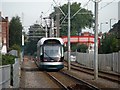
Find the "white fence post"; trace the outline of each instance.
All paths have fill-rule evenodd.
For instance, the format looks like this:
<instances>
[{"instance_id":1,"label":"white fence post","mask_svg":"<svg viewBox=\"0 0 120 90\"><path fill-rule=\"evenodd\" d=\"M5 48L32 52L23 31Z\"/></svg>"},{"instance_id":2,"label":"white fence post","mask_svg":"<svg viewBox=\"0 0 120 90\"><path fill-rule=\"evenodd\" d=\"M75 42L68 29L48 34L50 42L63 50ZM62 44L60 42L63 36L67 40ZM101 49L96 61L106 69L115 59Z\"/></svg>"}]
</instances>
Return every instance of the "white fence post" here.
<instances>
[{"instance_id":1,"label":"white fence post","mask_svg":"<svg viewBox=\"0 0 120 90\"><path fill-rule=\"evenodd\" d=\"M114 72L118 72L118 65L119 67L118 62L119 62L118 59L118 55L120 54L116 53L113 53L113 70Z\"/></svg>"},{"instance_id":2,"label":"white fence post","mask_svg":"<svg viewBox=\"0 0 120 90\"><path fill-rule=\"evenodd\" d=\"M19 68L20 64L19 66L19 61L17 57L15 60L15 63L13 65L13 88L19 88L19 80L20 82L19 77Z\"/></svg>"}]
</instances>

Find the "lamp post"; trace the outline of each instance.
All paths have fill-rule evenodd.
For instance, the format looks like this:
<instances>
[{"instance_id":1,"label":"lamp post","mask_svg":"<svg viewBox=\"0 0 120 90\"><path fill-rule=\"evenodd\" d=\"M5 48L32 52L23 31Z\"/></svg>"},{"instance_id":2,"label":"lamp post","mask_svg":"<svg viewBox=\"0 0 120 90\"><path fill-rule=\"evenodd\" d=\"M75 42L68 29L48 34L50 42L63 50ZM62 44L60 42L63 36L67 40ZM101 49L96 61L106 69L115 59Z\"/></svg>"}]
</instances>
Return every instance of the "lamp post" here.
<instances>
[{"instance_id":1,"label":"lamp post","mask_svg":"<svg viewBox=\"0 0 120 90\"><path fill-rule=\"evenodd\" d=\"M110 21L110 31L111 29L111 24L112 20L117 20L115 18L111 18Z\"/></svg>"},{"instance_id":2,"label":"lamp post","mask_svg":"<svg viewBox=\"0 0 120 90\"><path fill-rule=\"evenodd\" d=\"M100 23L100 32L102 32L102 25L104 24L108 24L108 22L103 22L105 23Z\"/></svg>"},{"instance_id":3,"label":"lamp post","mask_svg":"<svg viewBox=\"0 0 120 90\"><path fill-rule=\"evenodd\" d=\"M46 19L47 18L43 18L45 22L45 36L48 37L48 32L47 34L48 30L47 28L48 28L47 22Z\"/></svg>"},{"instance_id":4,"label":"lamp post","mask_svg":"<svg viewBox=\"0 0 120 90\"><path fill-rule=\"evenodd\" d=\"M42 27L42 16L43 12L41 12L40 19L40 24Z\"/></svg>"}]
</instances>

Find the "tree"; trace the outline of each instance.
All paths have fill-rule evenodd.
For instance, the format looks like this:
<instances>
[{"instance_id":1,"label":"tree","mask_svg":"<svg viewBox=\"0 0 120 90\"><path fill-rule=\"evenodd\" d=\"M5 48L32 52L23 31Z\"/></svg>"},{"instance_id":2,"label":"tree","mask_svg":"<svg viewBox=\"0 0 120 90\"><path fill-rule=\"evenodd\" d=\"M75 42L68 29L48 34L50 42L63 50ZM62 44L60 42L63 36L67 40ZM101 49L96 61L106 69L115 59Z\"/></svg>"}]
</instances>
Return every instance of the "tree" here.
<instances>
[{"instance_id":1,"label":"tree","mask_svg":"<svg viewBox=\"0 0 120 90\"><path fill-rule=\"evenodd\" d=\"M108 31L110 32L108 33L104 33L103 36L104 38L101 39L101 44L99 49L99 53L104 53L104 54L108 53L117 52L120 50L120 39L119 41L120 37L120 19L117 24L116 22L115 24L114 24L112 29Z\"/></svg>"},{"instance_id":2,"label":"tree","mask_svg":"<svg viewBox=\"0 0 120 90\"><path fill-rule=\"evenodd\" d=\"M29 34L28 32L29 36L28 34L28 39L29 40L25 41L25 52L23 53L27 54L32 55L37 51L37 43L40 38L45 37L45 30L38 24L33 24L35 25L31 25L29 29Z\"/></svg>"},{"instance_id":3,"label":"tree","mask_svg":"<svg viewBox=\"0 0 120 90\"><path fill-rule=\"evenodd\" d=\"M26 41L25 50L25 54L29 55L27 54L32 55L37 51L37 43L39 39L29 39L27 43Z\"/></svg>"},{"instance_id":4,"label":"tree","mask_svg":"<svg viewBox=\"0 0 120 90\"><path fill-rule=\"evenodd\" d=\"M106 53L118 52L120 49L118 48L120 44L119 43L118 39L117 39L115 34L109 34L105 35L105 36L104 40L103 38L99 49L99 53L108 54Z\"/></svg>"},{"instance_id":5,"label":"tree","mask_svg":"<svg viewBox=\"0 0 120 90\"><path fill-rule=\"evenodd\" d=\"M78 44L77 49L78 52L81 52L86 53L86 51L88 48L88 46L84 44Z\"/></svg>"},{"instance_id":6,"label":"tree","mask_svg":"<svg viewBox=\"0 0 120 90\"><path fill-rule=\"evenodd\" d=\"M11 47L16 44L17 46L18 44L21 48L22 40L22 28L23 30L22 25L20 21L20 17L18 16L15 17L12 17L12 18L9 25L9 34L10 38L9 36L10 47Z\"/></svg>"},{"instance_id":7,"label":"tree","mask_svg":"<svg viewBox=\"0 0 120 90\"><path fill-rule=\"evenodd\" d=\"M17 55L18 53L18 57L20 57L21 47L19 45L15 44L10 48L8 49L11 50L17 50L18 51Z\"/></svg>"},{"instance_id":8,"label":"tree","mask_svg":"<svg viewBox=\"0 0 120 90\"><path fill-rule=\"evenodd\" d=\"M92 12L83 8L82 8L80 3L75 2L71 4L71 35L78 35L78 33L80 33L83 28L84 30L87 26L87 28L91 28L93 25L94 19L93 21L93 16ZM67 34L67 29L68 31L67 27L68 28L67 26L67 22L68 22L67 18L66 18L61 26L60 36L66 36ZM65 5L59 7L63 10L63 11L65 14L66 16L68 13L68 4L63 4ZM58 7L54 7L54 9L55 11L51 13L50 17L54 17L55 20L56 18L56 13L58 9L56 8ZM80 11L76 16L72 17L80 8L81 10ZM63 18L65 17L61 12L60 14L60 18ZM60 22L61 24L63 20L63 19L61 19Z\"/></svg>"}]
</instances>

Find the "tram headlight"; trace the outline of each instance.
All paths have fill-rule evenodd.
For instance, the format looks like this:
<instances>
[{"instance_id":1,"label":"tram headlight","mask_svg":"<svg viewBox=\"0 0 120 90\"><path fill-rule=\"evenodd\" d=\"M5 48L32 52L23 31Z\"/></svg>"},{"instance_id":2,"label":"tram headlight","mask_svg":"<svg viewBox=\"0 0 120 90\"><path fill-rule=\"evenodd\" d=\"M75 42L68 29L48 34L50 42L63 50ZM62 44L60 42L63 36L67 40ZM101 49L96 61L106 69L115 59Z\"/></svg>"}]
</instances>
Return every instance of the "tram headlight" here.
<instances>
[{"instance_id":1,"label":"tram headlight","mask_svg":"<svg viewBox=\"0 0 120 90\"><path fill-rule=\"evenodd\" d=\"M60 58L58 58L57 61L60 61Z\"/></svg>"},{"instance_id":2,"label":"tram headlight","mask_svg":"<svg viewBox=\"0 0 120 90\"><path fill-rule=\"evenodd\" d=\"M47 59L44 59L44 61L47 61Z\"/></svg>"}]
</instances>

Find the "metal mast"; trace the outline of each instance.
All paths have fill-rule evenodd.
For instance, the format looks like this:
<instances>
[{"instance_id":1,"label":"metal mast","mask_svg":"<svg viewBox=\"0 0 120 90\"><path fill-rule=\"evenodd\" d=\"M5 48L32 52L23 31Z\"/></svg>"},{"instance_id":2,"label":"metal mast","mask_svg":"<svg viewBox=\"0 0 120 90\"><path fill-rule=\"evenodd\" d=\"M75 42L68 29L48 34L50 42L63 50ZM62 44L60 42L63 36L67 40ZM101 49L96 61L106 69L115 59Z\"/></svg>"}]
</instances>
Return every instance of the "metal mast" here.
<instances>
[{"instance_id":1,"label":"metal mast","mask_svg":"<svg viewBox=\"0 0 120 90\"><path fill-rule=\"evenodd\" d=\"M98 2L99 1L95 0L95 31L94 38L95 36L94 43L94 79L97 79L98 77Z\"/></svg>"},{"instance_id":2,"label":"metal mast","mask_svg":"<svg viewBox=\"0 0 120 90\"><path fill-rule=\"evenodd\" d=\"M68 0L68 56L67 54L68 58L68 70L70 70L70 64L71 60L70 56L71 52L70 43L70 0Z\"/></svg>"}]
</instances>

